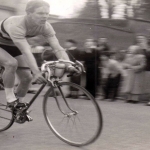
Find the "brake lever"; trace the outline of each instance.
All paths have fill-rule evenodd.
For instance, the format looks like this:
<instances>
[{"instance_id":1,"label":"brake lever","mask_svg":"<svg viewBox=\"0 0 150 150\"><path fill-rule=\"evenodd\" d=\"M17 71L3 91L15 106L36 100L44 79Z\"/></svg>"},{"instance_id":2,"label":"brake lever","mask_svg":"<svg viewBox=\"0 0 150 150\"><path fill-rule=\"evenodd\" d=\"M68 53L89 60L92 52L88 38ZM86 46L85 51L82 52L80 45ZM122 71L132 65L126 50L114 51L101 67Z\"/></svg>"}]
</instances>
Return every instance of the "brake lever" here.
<instances>
[{"instance_id":1,"label":"brake lever","mask_svg":"<svg viewBox=\"0 0 150 150\"><path fill-rule=\"evenodd\" d=\"M85 69L82 63L77 60L76 61L75 63L81 67L83 73L86 73Z\"/></svg>"}]
</instances>

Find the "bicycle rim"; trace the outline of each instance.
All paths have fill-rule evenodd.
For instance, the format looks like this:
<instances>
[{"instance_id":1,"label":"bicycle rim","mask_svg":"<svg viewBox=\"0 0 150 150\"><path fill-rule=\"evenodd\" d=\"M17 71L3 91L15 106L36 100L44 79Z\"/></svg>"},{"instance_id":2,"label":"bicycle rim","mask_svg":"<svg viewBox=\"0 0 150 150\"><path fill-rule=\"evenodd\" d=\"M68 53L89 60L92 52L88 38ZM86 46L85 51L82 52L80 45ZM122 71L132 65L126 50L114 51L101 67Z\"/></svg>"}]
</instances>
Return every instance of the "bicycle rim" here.
<instances>
[{"instance_id":1,"label":"bicycle rim","mask_svg":"<svg viewBox=\"0 0 150 150\"><path fill-rule=\"evenodd\" d=\"M0 132L4 131L11 127L13 125L14 121L13 115L11 110L8 108L6 110L6 99L4 98L5 96L5 94L2 94L5 92L1 91L0 92L1 97L0 104Z\"/></svg>"},{"instance_id":2,"label":"bicycle rim","mask_svg":"<svg viewBox=\"0 0 150 150\"><path fill-rule=\"evenodd\" d=\"M54 89L53 89L52 93L50 89L49 89L46 94L44 99L43 108L45 118L48 125L55 135L60 139L68 144L75 146L84 146L90 144L96 140L99 136L101 132L102 128L102 116L100 108L97 103L94 99L89 92L82 87L78 85L68 82L59 82L57 87L60 87L67 101L69 106L72 110L69 109L64 101L61 93L58 88ZM48 96L54 92L57 94L57 99L60 105L60 107L63 112L63 113L59 110L56 99L54 97ZM77 96L73 95L70 95L73 97L69 97L68 94L70 89L76 91L77 91ZM77 114L73 114L73 110L77 112ZM69 114L69 116L65 115L62 113Z\"/></svg>"}]
</instances>

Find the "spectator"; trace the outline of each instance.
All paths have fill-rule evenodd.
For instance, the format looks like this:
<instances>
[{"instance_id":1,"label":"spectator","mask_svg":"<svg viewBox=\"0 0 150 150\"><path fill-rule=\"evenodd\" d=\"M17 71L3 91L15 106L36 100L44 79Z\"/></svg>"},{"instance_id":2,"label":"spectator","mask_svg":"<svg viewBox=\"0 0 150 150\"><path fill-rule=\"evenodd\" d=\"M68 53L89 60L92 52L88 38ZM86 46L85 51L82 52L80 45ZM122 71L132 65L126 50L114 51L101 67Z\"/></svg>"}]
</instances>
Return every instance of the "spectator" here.
<instances>
[{"instance_id":1,"label":"spectator","mask_svg":"<svg viewBox=\"0 0 150 150\"><path fill-rule=\"evenodd\" d=\"M99 65L99 61L100 61L99 59L100 55L99 50L98 52L96 45L98 45L94 43L97 42L93 39L86 39L84 46L84 50L85 50L83 54L82 53L82 58L85 63L86 73L86 84L85 88L95 97L96 97L97 87L98 86L100 81L99 80L99 67L98 69Z\"/></svg>"},{"instance_id":2,"label":"spectator","mask_svg":"<svg viewBox=\"0 0 150 150\"><path fill-rule=\"evenodd\" d=\"M140 46L142 50L142 54L144 54L146 59L145 74L145 87L144 85L145 91L144 89L145 93L146 94L150 95L149 94L150 92L150 81L149 83L150 79L149 81L150 77L150 37L145 36L147 35L142 34L138 34L137 36L136 34L136 44ZM150 99L149 97L148 100L148 101L147 105L150 106Z\"/></svg>"},{"instance_id":3,"label":"spectator","mask_svg":"<svg viewBox=\"0 0 150 150\"><path fill-rule=\"evenodd\" d=\"M45 61L50 61L51 60L52 61L57 60L56 56L54 54L52 49L48 43L46 43L43 45L44 49L41 55L41 57L42 61L47 60Z\"/></svg>"},{"instance_id":4,"label":"spectator","mask_svg":"<svg viewBox=\"0 0 150 150\"><path fill-rule=\"evenodd\" d=\"M79 55L80 55L80 52L77 47L77 42L75 40L69 39L67 41L66 39L65 45L66 51L69 56L70 60L73 61L77 60Z\"/></svg>"},{"instance_id":5,"label":"spectator","mask_svg":"<svg viewBox=\"0 0 150 150\"><path fill-rule=\"evenodd\" d=\"M123 66L119 64L121 63L116 60L112 59L111 59L109 54L107 53L103 53L101 57L101 61L103 69L102 73L103 87L104 95L104 99L111 99L111 101L115 101L118 95L121 79L122 77L126 76L126 74L122 67Z\"/></svg>"},{"instance_id":6,"label":"spectator","mask_svg":"<svg viewBox=\"0 0 150 150\"><path fill-rule=\"evenodd\" d=\"M140 46L142 50L141 51L143 54L144 52L144 50L147 49L148 44L147 46L147 40L146 36L142 34L138 34L137 36L136 34L135 41L135 45L136 45Z\"/></svg>"},{"instance_id":7,"label":"spectator","mask_svg":"<svg viewBox=\"0 0 150 150\"><path fill-rule=\"evenodd\" d=\"M145 94L150 94L150 79L149 81L150 77L150 37L147 37L147 40L146 37L144 41L143 39L143 44L141 45L144 45L143 50L144 50L144 54L146 58L145 74ZM147 105L150 106L150 95L147 97L149 97Z\"/></svg>"},{"instance_id":8,"label":"spectator","mask_svg":"<svg viewBox=\"0 0 150 150\"><path fill-rule=\"evenodd\" d=\"M65 45L66 51L71 61L75 62L75 61L79 59L80 55L80 52L77 47L77 42L75 40L69 39L67 41L66 39ZM78 92L76 88L72 88L71 86L70 93L67 97L79 98L78 97ZM80 83L81 77L79 76L72 76L70 80L70 81L79 85L80 85Z\"/></svg>"},{"instance_id":9,"label":"spectator","mask_svg":"<svg viewBox=\"0 0 150 150\"><path fill-rule=\"evenodd\" d=\"M98 48L101 52L105 51L103 52L109 52L110 50L110 48L108 44L108 39L104 37L103 38L99 38L98 41Z\"/></svg>"},{"instance_id":10,"label":"spectator","mask_svg":"<svg viewBox=\"0 0 150 150\"><path fill-rule=\"evenodd\" d=\"M112 48L111 51L110 49L108 53L110 54L110 59L112 59L116 60L117 53L120 51L116 48Z\"/></svg>"},{"instance_id":11,"label":"spectator","mask_svg":"<svg viewBox=\"0 0 150 150\"><path fill-rule=\"evenodd\" d=\"M139 102L139 98L141 94L144 94L144 69L146 64L145 61L145 57L142 53L141 55L141 47L136 45L133 45L129 47L127 55L125 61L128 75L127 78L126 82L125 91L127 94L127 102L132 102L136 103Z\"/></svg>"},{"instance_id":12,"label":"spectator","mask_svg":"<svg viewBox=\"0 0 150 150\"><path fill-rule=\"evenodd\" d=\"M126 97L123 97L127 95L124 93L124 87L126 84L127 73L126 68L128 68L129 65L125 63L125 60L127 51L125 50L119 50L118 53L117 52L115 57L118 62L124 71L125 73L125 75L122 79L121 77L121 81L120 85L121 83L120 87L120 91L119 89L120 95L122 97L119 97L123 99Z\"/></svg>"}]
</instances>

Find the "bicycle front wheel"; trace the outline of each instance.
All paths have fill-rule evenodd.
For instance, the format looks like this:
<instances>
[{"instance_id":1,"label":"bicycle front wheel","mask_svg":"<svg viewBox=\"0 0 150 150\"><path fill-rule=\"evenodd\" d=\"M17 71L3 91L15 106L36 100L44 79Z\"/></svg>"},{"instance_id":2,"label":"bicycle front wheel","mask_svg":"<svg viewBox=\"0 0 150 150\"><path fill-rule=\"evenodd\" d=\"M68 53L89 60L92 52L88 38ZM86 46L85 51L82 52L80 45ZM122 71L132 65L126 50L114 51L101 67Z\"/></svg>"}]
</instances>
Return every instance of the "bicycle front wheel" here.
<instances>
[{"instance_id":1,"label":"bicycle front wheel","mask_svg":"<svg viewBox=\"0 0 150 150\"><path fill-rule=\"evenodd\" d=\"M99 136L101 132L102 128L102 116L100 108L97 103L89 92L82 87L73 83L67 82L58 82L56 88L49 89L46 94L44 99L43 108L45 118L48 125L55 135L60 139L68 144L75 146L83 146L91 143L95 141ZM70 89L73 92L69 93Z\"/></svg>"}]
</instances>

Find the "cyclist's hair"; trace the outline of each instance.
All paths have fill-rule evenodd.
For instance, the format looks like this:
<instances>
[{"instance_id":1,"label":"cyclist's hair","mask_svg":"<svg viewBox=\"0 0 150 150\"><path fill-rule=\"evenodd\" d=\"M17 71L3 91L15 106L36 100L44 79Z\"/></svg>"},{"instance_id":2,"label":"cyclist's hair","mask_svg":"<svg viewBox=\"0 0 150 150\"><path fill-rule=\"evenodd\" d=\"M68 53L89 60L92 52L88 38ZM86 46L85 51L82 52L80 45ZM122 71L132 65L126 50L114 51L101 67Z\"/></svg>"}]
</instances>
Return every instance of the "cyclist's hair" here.
<instances>
[{"instance_id":1,"label":"cyclist's hair","mask_svg":"<svg viewBox=\"0 0 150 150\"><path fill-rule=\"evenodd\" d=\"M50 7L50 5L46 2L42 0L32 0L28 2L26 6L26 13L28 14L29 13L33 13L37 7L38 8L44 6Z\"/></svg>"}]
</instances>

